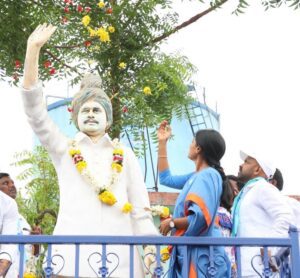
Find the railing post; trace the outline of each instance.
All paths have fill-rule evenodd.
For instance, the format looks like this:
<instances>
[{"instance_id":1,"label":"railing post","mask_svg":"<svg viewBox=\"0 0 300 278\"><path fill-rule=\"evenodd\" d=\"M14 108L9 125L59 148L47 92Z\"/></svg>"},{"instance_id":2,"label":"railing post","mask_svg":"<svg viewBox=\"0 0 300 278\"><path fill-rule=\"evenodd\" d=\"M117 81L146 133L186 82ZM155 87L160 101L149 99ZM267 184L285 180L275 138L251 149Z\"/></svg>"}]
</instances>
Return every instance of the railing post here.
<instances>
[{"instance_id":1,"label":"railing post","mask_svg":"<svg viewBox=\"0 0 300 278\"><path fill-rule=\"evenodd\" d=\"M20 255L19 260L19 277L23 277L24 271L24 244L19 244L19 251Z\"/></svg>"},{"instance_id":2,"label":"railing post","mask_svg":"<svg viewBox=\"0 0 300 278\"><path fill-rule=\"evenodd\" d=\"M108 269L106 265L107 258L106 249L106 244L102 244L102 265L99 270L99 274L100 274L102 278L106 278L108 274Z\"/></svg>"},{"instance_id":3,"label":"railing post","mask_svg":"<svg viewBox=\"0 0 300 278\"><path fill-rule=\"evenodd\" d=\"M300 272L300 265L299 260L300 262L299 243L299 237L297 228L295 226L291 226L289 230L289 232L291 240L291 251L292 277L297 277L297 276Z\"/></svg>"},{"instance_id":4,"label":"railing post","mask_svg":"<svg viewBox=\"0 0 300 278\"><path fill-rule=\"evenodd\" d=\"M130 247L130 278L134 278L134 245L131 244L129 247Z\"/></svg>"},{"instance_id":5,"label":"railing post","mask_svg":"<svg viewBox=\"0 0 300 278\"><path fill-rule=\"evenodd\" d=\"M79 246L80 248L79 244L75 244L75 278L78 278L79 276L79 260L80 262L79 258L80 254L79 251L80 253Z\"/></svg>"},{"instance_id":6,"label":"railing post","mask_svg":"<svg viewBox=\"0 0 300 278\"><path fill-rule=\"evenodd\" d=\"M46 262L47 260L47 265L45 269L44 269L46 277L47 278L51 278L52 274L53 274L53 270L51 266L52 262L52 244L48 244L48 248L47 257Z\"/></svg>"}]
</instances>

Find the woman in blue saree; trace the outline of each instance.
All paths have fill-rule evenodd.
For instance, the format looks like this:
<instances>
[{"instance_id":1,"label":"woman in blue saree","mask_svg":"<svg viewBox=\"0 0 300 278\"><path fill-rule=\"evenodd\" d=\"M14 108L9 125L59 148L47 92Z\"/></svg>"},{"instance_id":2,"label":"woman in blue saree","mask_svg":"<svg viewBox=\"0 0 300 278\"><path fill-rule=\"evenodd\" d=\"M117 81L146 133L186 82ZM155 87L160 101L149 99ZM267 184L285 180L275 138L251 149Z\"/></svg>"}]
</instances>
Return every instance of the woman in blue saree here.
<instances>
[{"instance_id":1,"label":"woman in blue saree","mask_svg":"<svg viewBox=\"0 0 300 278\"><path fill-rule=\"evenodd\" d=\"M195 172L186 175L178 176L172 176L169 167L167 156L167 142L171 135L171 129L166 121L163 121L158 130L158 139L159 143L158 156L158 163L160 183L173 188L181 190L175 205L173 217L162 222L160 226L160 231L163 235L167 235L171 230L171 234L177 236L206 236L221 237L220 231L214 224L222 193L226 193L229 186L226 181L226 177L220 165L220 160L223 156L225 152L225 142L222 136L216 130L201 130L197 132L195 137L190 146L188 158L195 162ZM213 260L209 260L210 256L209 247L203 246L189 246L187 254L188 268L189 278L197 278L208 277L223 278L230 277L230 264L223 247L213 247L214 255ZM183 272L183 247L179 246L173 246L171 256L169 270L169 278L185 278Z\"/></svg>"}]
</instances>

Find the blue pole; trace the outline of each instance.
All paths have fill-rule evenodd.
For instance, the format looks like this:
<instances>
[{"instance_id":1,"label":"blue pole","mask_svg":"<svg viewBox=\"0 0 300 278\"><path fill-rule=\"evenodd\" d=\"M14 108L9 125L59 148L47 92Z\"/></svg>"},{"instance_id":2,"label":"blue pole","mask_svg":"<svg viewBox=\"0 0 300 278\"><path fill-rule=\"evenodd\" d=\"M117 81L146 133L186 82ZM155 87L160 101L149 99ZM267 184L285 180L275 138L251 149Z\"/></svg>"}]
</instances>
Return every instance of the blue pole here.
<instances>
[{"instance_id":1,"label":"blue pole","mask_svg":"<svg viewBox=\"0 0 300 278\"><path fill-rule=\"evenodd\" d=\"M299 276L300 270L300 263L299 244L299 237L297 228L295 226L291 226L289 230L289 232L291 240L291 255L292 273L292 277L297 277L298 274Z\"/></svg>"},{"instance_id":2,"label":"blue pole","mask_svg":"<svg viewBox=\"0 0 300 278\"><path fill-rule=\"evenodd\" d=\"M79 257L80 251L79 246L80 248L79 244L75 244L75 278L78 278L79 276Z\"/></svg>"},{"instance_id":3,"label":"blue pole","mask_svg":"<svg viewBox=\"0 0 300 278\"><path fill-rule=\"evenodd\" d=\"M24 271L24 244L20 244L19 247L20 258L19 259L19 277L23 277Z\"/></svg>"}]
</instances>

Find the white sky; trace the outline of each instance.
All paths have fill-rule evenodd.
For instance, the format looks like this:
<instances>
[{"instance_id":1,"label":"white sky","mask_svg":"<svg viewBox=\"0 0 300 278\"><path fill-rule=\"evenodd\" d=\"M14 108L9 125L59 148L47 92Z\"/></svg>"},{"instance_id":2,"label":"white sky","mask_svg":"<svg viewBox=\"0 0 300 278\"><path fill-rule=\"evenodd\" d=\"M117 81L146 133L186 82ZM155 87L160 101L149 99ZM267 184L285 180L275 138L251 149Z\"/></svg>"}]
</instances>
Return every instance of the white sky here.
<instances>
[{"instance_id":1,"label":"white sky","mask_svg":"<svg viewBox=\"0 0 300 278\"><path fill-rule=\"evenodd\" d=\"M186 55L199 71L195 79L198 85L206 87L207 103L213 110L218 102L218 111L221 115L221 131L225 138L227 145L227 152L222 162L227 174L236 174L240 163L239 154L239 149L245 146L248 150L252 148L259 152L266 153L283 173L285 181L284 194L300 194L300 186L298 158L300 154L300 149L298 145L300 141L299 128L300 110L298 106L297 98L300 87L299 77L300 57L300 11L284 8L264 12L263 8L259 5L248 8L246 14L238 16L231 15L232 4L206 16L172 37L168 42L167 50L180 50L181 54ZM32 148L32 135L31 130L25 118L18 89L9 87L1 82L0 91L0 99L1 107L0 111L1 127L0 162L0 171L9 172L13 176L19 173L19 169L10 166L14 152ZM176 5L183 19L189 18L198 10L200 5L189 1L185 1ZM59 93L54 85L46 86L46 93L65 95L66 88ZM248 1L259 3L261 1Z\"/></svg>"}]
</instances>

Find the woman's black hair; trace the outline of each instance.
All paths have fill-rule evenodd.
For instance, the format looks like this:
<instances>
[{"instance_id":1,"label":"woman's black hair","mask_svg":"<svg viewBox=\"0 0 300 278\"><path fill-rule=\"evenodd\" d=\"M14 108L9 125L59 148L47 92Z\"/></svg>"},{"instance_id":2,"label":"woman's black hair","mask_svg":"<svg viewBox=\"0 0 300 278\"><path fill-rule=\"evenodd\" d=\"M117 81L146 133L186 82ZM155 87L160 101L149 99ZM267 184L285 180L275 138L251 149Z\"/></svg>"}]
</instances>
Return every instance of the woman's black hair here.
<instances>
[{"instance_id":1,"label":"woman's black hair","mask_svg":"<svg viewBox=\"0 0 300 278\"><path fill-rule=\"evenodd\" d=\"M229 182L223 169L220 164L220 161L224 154L226 149L225 141L221 134L217 131L212 129L207 129L203 130L199 130L195 136L196 145L201 147L201 154L203 158L211 168L212 167L217 170L221 176L222 180L222 194L220 200L220 205L224 207L228 210L231 208L233 196L233 192L229 184Z\"/></svg>"}]
</instances>

